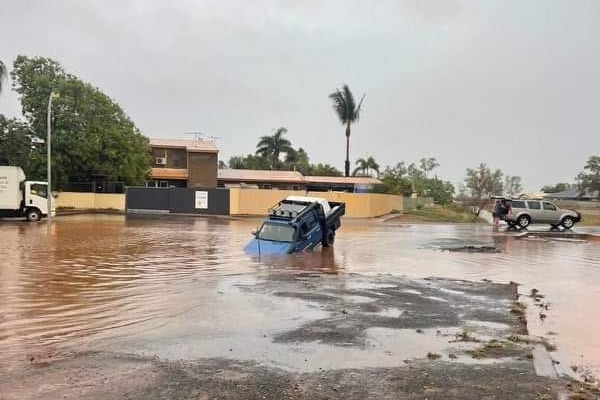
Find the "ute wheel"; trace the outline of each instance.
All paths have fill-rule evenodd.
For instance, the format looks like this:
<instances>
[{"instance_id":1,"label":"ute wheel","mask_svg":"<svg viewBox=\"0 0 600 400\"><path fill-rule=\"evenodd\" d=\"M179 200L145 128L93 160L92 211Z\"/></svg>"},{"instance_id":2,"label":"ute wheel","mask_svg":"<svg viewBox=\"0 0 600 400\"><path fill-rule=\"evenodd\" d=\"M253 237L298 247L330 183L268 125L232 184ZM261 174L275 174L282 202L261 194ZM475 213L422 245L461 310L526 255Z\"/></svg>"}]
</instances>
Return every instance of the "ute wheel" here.
<instances>
[{"instance_id":1,"label":"ute wheel","mask_svg":"<svg viewBox=\"0 0 600 400\"><path fill-rule=\"evenodd\" d=\"M529 226L531 222L531 220L529 216L527 215L521 215L523 216L519 216L517 220L518 225L522 228L525 228Z\"/></svg>"},{"instance_id":2,"label":"ute wheel","mask_svg":"<svg viewBox=\"0 0 600 400\"><path fill-rule=\"evenodd\" d=\"M330 230L328 230L327 234L322 241L323 248L324 247L329 247L333 246L335 239L335 235L334 231Z\"/></svg>"},{"instance_id":3,"label":"ute wheel","mask_svg":"<svg viewBox=\"0 0 600 400\"><path fill-rule=\"evenodd\" d=\"M41 214L39 210L35 209L29 209L26 213L26 217L29 222L36 222L40 220L41 218Z\"/></svg>"},{"instance_id":4,"label":"ute wheel","mask_svg":"<svg viewBox=\"0 0 600 400\"><path fill-rule=\"evenodd\" d=\"M567 216L562 219L561 224L565 229L571 229L575 224L575 219L569 216Z\"/></svg>"}]
</instances>

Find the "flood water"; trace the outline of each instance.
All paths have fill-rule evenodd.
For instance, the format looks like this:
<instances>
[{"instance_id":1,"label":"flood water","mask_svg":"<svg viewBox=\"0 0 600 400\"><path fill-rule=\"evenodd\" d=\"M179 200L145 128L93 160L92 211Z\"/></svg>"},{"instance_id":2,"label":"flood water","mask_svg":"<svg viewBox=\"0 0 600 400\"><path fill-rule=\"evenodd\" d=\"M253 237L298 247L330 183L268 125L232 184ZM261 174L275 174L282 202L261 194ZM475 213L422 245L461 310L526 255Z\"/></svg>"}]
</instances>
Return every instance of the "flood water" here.
<instances>
[{"instance_id":1,"label":"flood water","mask_svg":"<svg viewBox=\"0 0 600 400\"><path fill-rule=\"evenodd\" d=\"M242 250L259 220L195 219L127 219L123 216L89 215L58 218L50 233L44 224L0 222L0 367L25 362L31 357L60 355L105 346L128 337L163 326L192 309L203 309L208 319L201 328L219 333L220 325L251 324L278 324L272 320L260 320L262 308L290 307L294 305L239 302L228 294L223 282L243 283L256 277L275 274L324 273L328 276L351 274L388 274L419 278L432 276L476 281L487 279L498 282L514 281L521 284L520 293L528 295L533 288L539 289L549 306L543 319L539 317L540 309L528 301L529 333L551 337L559 349L553 354L566 372L571 366L584 367L600 377L600 320L597 309L600 299L600 243L569 240L519 239L511 234L495 232L487 225L407 225L369 221L345 220L333 250L266 260L250 258ZM495 246L502 251L496 254L456 253L440 251L441 247L462 244ZM186 324L176 323L168 327L171 333L185 337ZM207 298L206 291L216 295ZM600 229L588 228L589 233Z\"/></svg>"}]
</instances>

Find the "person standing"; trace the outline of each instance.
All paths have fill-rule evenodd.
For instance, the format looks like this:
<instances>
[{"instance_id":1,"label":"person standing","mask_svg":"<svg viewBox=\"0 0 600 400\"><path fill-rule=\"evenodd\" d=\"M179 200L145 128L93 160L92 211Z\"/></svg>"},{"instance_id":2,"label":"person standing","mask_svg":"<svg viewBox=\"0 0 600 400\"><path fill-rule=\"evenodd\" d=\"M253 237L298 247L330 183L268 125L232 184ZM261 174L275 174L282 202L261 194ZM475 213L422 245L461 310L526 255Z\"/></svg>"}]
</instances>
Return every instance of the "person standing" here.
<instances>
[{"instance_id":1,"label":"person standing","mask_svg":"<svg viewBox=\"0 0 600 400\"><path fill-rule=\"evenodd\" d=\"M492 214L493 214L493 223L494 227L498 227L502 212L502 205L499 200L496 200Z\"/></svg>"}]
</instances>

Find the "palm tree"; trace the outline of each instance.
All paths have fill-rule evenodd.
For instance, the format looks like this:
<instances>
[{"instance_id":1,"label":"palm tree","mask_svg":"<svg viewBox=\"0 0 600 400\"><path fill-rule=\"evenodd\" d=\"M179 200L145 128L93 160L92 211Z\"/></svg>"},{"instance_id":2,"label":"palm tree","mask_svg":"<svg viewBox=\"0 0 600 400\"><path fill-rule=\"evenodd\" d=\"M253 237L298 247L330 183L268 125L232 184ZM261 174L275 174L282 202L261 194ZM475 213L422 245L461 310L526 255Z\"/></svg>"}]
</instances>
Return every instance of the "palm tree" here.
<instances>
[{"instance_id":1,"label":"palm tree","mask_svg":"<svg viewBox=\"0 0 600 400\"><path fill-rule=\"evenodd\" d=\"M5 78L7 74L7 70L3 62L1 60L0 62L0 94L2 91L3 85L3 81Z\"/></svg>"},{"instance_id":2,"label":"palm tree","mask_svg":"<svg viewBox=\"0 0 600 400\"><path fill-rule=\"evenodd\" d=\"M354 170L352 174L355 176L360 170L365 175L370 175L370 170L375 171L379 176L379 171L380 167L373 157L368 157L368 159L360 158L354 163L358 166Z\"/></svg>"},{"instance_id":3,"label":"palm tree","mask_svg":"<svg viewBox=\"0 0 600 400\"><path fill-rule=\"evenodd\" d=\"M281 153L292 153L295 151L292 147L291 142L282 136L287 133L287 129L283 127L279 127L273 136L262 136L258 142L256 154L266 159L270 160L271 169L278 169L280 162L279 158Z\"/></svg>"},{"instance_id":4,"label":"palm tree","mask_svg":"<svg viewBox=\"0 0 600 400\"><path fill-rule=\"evenodd\" d=\"M358 121L361 108L365 95L363 95L357 106L354 97L347 84L344 84L341 90L339 89L329 95L329 97L333 102L333 107L341 123L346 126L346 149L345 172L346 177L350 175L349 147L349 143L351 131L351 124Z\"/></svg>"},{"instance_id":5,"label":"palm tree","mask_svg":"<svg viewBox=\"0 0 600 400\"><path fill-rule=\"evenodd\" d=\"M353 177L354 176L360 171L364 174L368 174L368 168L369 168L367 160L363 158L359 158L355 163L357 166L352 173Z\"/></svg>"},{"instance_id":6,"label":"palm tree","mask_svg":"<svg viewBox=\"0 0 600 400\"><path fill-rule=\"evenodd\" d=\"M367 162L368 168L376 172L377 176L379 175L380 166L379 165L375 160L373 157L368 157Z\"/></svg>"}]
</instances>

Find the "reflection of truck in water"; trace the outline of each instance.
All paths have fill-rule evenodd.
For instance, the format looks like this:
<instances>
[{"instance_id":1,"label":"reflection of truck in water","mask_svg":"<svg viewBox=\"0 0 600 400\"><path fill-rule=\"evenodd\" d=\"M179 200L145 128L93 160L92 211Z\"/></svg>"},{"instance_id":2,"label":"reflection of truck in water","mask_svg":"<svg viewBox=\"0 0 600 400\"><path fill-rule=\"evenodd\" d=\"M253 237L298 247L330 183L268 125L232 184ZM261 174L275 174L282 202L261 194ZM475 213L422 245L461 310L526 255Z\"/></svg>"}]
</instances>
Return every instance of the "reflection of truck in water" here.
<instances>
[{"instance_id":1,"label":"reflection of truck in water","mask_svg":"<svg viewBox=\"0 0 600 400\"><path fill-rule=\"evenodd\" d=\"M47 216L48 212L47 205L48 187L47 182L27 181L24 172L20 167L10 166L0 166L0 217L26 217L28 221L38 221L43 217ZM52 205L52 215L54 215L54 205Z\"/></svg>"},{"instance_id":2,"label":"reflection of truck in water","mask_svg":"<svg viewBox=\"0 0 600 400\"><path fill-rule=\"evenodd\" d=\"M341 216L345 214L345 203L330 202L323 198L296 196L289 196L271 208L267 219L254 234L254 239L245 247L245 251L250 254L284 254L315 249L320 243L323 247L331 247L334 243L336 231L341 225Z\"/></svg>"}]
</instances>

